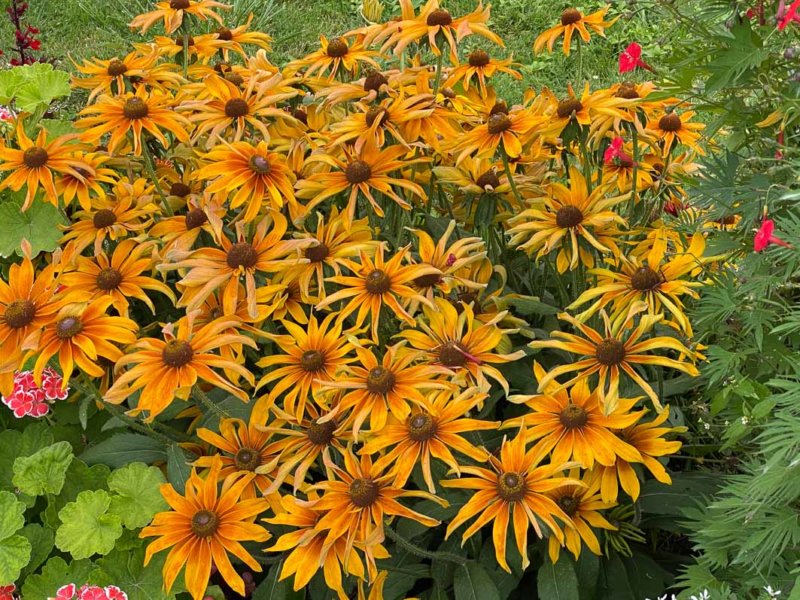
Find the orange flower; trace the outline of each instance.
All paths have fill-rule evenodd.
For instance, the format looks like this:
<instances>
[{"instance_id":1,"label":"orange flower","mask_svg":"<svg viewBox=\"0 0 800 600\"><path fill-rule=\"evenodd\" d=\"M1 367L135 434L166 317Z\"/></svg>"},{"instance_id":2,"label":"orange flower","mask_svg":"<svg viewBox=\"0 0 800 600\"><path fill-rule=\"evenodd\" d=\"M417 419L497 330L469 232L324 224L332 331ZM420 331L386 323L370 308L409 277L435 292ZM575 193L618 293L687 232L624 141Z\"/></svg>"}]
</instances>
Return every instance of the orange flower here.
<instances>
[{"instance_id":1,"label":"orange flower","mask_svg":"<svg viewBox=\"0 0 800 600\"><path fill-rule=\"evenodd\" d=\"M165 0L156 3L157 9L137 16L133 19L129 25L132 29L138 28L143 34L158 21L163 20L166 33L172 33L180 28L186 15L192 15L201 20L213 19L223 26L223 18L212 9L229 9L230 6L213 0Z\"/></svg>"}]
</instances>

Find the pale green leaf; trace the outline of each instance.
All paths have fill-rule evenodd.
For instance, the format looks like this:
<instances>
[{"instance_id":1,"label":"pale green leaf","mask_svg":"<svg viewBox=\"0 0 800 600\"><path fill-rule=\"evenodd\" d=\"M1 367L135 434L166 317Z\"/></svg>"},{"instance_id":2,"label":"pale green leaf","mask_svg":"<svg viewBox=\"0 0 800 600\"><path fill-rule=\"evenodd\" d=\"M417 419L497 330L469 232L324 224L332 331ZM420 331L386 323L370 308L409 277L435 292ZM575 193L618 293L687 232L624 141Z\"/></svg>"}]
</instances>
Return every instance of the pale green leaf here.
<instances>
[{"instance_id":1,"label":"pale green leaf","mask_svg":"<svg viewBox=\"0 0 800 600\"><path fill-rule=\"evenodd\" d=\"M13 493L5 491L0 491L0 540L9 538L24 526L24 519L25 505L17 499Z\"/></svg>"},{"instance_id":2,"label":"pale green leaf","mask_svg":"<svg viewBox=\"0 0 800 600\"><path fill-rule=\"evenodd\" d=\"M51 204L41 200L35 200L26 212L21 211L22 202L19 198L0 203L0 257L8 257L15 253L21 256L21 243L24 238L31 244L33 254L55 250L62 235L59 225L67 225L66 221L56 207Z\"/></svg>"},{"instance_id":3,"label":"pale green leaf","mask_svg":"<svg viewBox=\"0 0 800 600\"><path fill-rule=\"evenodd\" d=\"M49 494L59 494L64 484L66 472L73 458L72 448L69 442L63 441L44 448L30 456L16 458L13 468L14 474L12 481L14 485L23 492L35 496Z\"/></svg>"},{"instance_id":4,"label":"pale green leaf","mask_svg":"<svg viewBox=\"0 0 800 600\"><path fill-rule=\"evenodd\" d=\"M117 494L111 497L110 513L118 515L121 519L124 526L130 529L135 529L147 525L156 513L169 507L161 495L159 488L165 481L163 474L158 468L139 463L132 463L113 472L108 479L108 488Z\"/></svg>"},{"instance_id":5,"label":"pale green leaf","mask_svg":"<svg viewBox=\"0 0 800 600\"><path fill-rule=\"evenodd\" d=\"M5 585L9 585L19 578L22 568L28 563L31 553L31 546L29 540L20 535L14 535L4 540L0 541L0 586Z\"/></svg>"},{"instance_id":6,"label":"pale green leaf","mask_svg":"<svg viewBox=\"0 0 800 600\"><path fill-rule=\"evenodd\" d=\"M119 516L108 512L111 502L110 494L104 490L80 492L75 502L66 505L58 514L61 524L56 533L56 546L61 550L69 553L76 559L87 558L95 554L107 554L113 549L115 542L122 534L122 523Z\"/></svg>"}]
</instances>

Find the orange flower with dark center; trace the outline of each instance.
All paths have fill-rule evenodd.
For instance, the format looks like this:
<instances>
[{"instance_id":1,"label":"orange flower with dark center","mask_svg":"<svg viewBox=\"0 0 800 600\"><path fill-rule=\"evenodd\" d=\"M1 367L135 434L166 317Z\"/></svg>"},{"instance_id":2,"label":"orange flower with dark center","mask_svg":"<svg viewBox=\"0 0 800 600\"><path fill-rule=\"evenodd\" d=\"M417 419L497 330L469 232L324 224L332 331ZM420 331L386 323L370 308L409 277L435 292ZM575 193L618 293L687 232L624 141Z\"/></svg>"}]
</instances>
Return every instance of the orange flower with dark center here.
<instances>
[{"instance_id":1,"label":"orange flower with dark center","mask_svg":"<svg viewBox=\"0 0 800 600\"><path fill-rule=\"evenodd\" d=\"M216 9L229 9L231 6L212 0L163 0L156 3L156 10L137 15L128 26L134 29L139 29L143 34L158 21L163 21L164 27L167 33L172 33L179 29L184 21L184 16L191 15L201 20L213 19L223 26L222 17L213 10Z\"/></svg>"},{"instance_id":2,"label":"orange flower with dark center","mask_svg":"<svg viewBox=\"0 0 800 600\"><path fill-rule=\"evenodd\" d=\"M552 52L555 41L562 35L564 36L563 43L563 51L566 56L570 55L572 37L577 32L584 43L589 43L590 39L589 30L605 38L605 30L616 22L619 17L615 17L609 21L604 21L610 6L606 6L600 10L589 15L585 15L575 8L568 8L562 12L559 24L548 29L538 36L534 44L534 52L539 53L546 45L549 52Z\"/></svg>"}]
</instances>

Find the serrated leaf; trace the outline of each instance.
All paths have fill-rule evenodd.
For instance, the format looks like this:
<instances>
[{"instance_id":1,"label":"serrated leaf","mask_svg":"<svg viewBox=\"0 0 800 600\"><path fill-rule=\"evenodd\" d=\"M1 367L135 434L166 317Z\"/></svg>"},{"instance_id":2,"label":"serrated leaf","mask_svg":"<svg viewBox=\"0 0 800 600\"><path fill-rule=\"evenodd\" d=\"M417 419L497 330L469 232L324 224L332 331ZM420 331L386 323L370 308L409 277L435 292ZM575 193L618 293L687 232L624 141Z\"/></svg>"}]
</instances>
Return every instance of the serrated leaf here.
<instances>
[{"instance_id":1,"label":"serrated leaf","mask_svg":"<svg viewBox=\"0 0 800 600\"><path fill-rule=\"evenodd\" d=\"M22 574L23 578L27 575L34 573L39 566L45 562L50 554L54 546L54 538L55 534L53 530L35 523L26 525L19 533L23 536L30 542L31 548L31 554Z\"/></svg>"},{"instance_id":2,"label":"serrated leaf","mask_svg":"<svg viewBox=\"0 0 800 600\"><path fill-rule=\"evenodd\" d=\"M159 468L148 466L142 463L132 463L113 472L108 479L108 488L117 494L112 496L109 513L119 515L124 526L130 529L140 528L148 524L156 513L169 507L161 495L158 487L166 481Z\"/></svg>"},{"instance_id":3,"label":"serrated leaf","mask_svg":"<svg viewBox=\"0 0 800 600\"><path fill-rule=\"evenodd\" d=\"M64 484L66 472L73 459L72 446L65 440L42 449L28 457L20 457L15 460L13 468L14 474L11 482L24 493L34 496L49 494L59 494Z\"/></svg>"},{"instance_id":4,"label":"serrated leaf","mask_svg":"<svg viewBox=\"0 0 800 600\"><path fill-rule=\"evenodd\" d=\"M0 491L0 541L10 537L23 527L25 523L24 517L25 507L24 503L20 502L13 493L5 491Z\"/></svg>"},{"instance_id":5,"label":"serrated leaf","mask_svg":"<svg viewBox=\"0 0 800 600\"><path fill-rule=\"evenodd\" d=\"M90 560L81 560L68 563L61 557L53 557L48 560L40 573L27 577L22 588L22 597L26 600L46 600L53 596L54 591L65 584L77 582L86 582L92 580L92 573L97 571L95 566Z\"/></svg>"},{"instance_id":6,"label":"serrated leaf","mask_svg":"<svg viewBox=\"0 0 800 600\"><path fill-rule=\"evenodd\" d=\"M23 432L8 430L0 432L0 487L14 490L12 482L13 472L13 465L17 457L28 456L53 443L53 435L46 423L36 423L27 426Z\"/></svg>"},{"instance_id":7,"label":"serrated leaf","mask_svg":"<svg viewBox=\"0 0 800 600\"><path fill-rule=\"evenodd\" d=\"M456 600L500 600L500 595L493 581L486 571L480 564L474 562L470 562L465 565L461 565L456 573L454 583L454 594Z\"/></svg>"},{"instance_id":8,"label":"serrated leaf","mask_svg":"<svg viewBox=\"0 0 800 600\"><path fill-rule=\"evenodd\" d=\"M571 561L562 553L557 563L553 564L547 557L537 573L537 587L540 598L546 598L550 600L580 600L577 577Z\"/></svg>"},{"instance_id":9,"label":"serrated leaf","mask_svg":"<svg viewBox=\"0 0 800 600\"><path fill-rule=\"evenodd\" d=\"M113 468L118 468L133 462L151 463L165 460L167 458L163 444L152 438L144 435L129 433L119 433L85 450L79 457L89 465L103 464Z\"/></svg>"},{"instance_id":10,"label":"serrated leaf","mask_svg":"<svg viewBox=\"0 0 800 600\"><path fill-rule=\"evenodd\" d=\"M25 213L21 210L22 202L19 198L0 203L0 256L7 258L16 253L21 256L21 246L22 240L27 240L31 245L33 255L42 252L50 252L56 249L63 232L58 227L67 223L57 208L48 202L35 200Z\"/></svg>"},{"instance_id":11,"label":"serrated leaf","mask_svg":"<svg viewBox=\"0 0 800 600\"><path fill-rule=\"evenodd\" d=\"M0 103L7 105L11 104L13 99L21 85L25 83L26 79L21 69L16 68L4 69L0 72Z\"/></svg>"},{"instance_id":12,"label":"serrated leaf","mask_svg":"<svg viewBox=\"0 0 800 600\"><path fill-rule=\"evenodd\" d=\"M184 590L177 580L169 594L163 591L162 567L166 557L166 553L160 553L154 556L148 565L144 566L145 547L141 546L133 551L122 551L116 550L98 561L103 573L108 576L109 580L127 593L129 600L173 600L178 593Z\"/></svg>"},{"instance_id":13,"label":"serrated leaf","mask_svg":"<svg viewBox=\"0 0 800 600\"><path fill-rule=\"evenodd\" d=\"M56 546L61 550L69 553L76 559L87 558L95 554L107 554L113 549L115 541L121 536L123 531L121 517L108 512L111 501L110 495L103 490L81 492L75 501L66 505L58 514L61 524L56 533Z\"/></svg>"},{"instance_id":14,"label":"serrated leaf","mask_svg":"<svg viewBox=\"0 0 800 600\"><path fill-rule=\"evenodd\" d=\"M33 113L49 106L52 101L57 98L68 96L71 92L69 82L70 78L69 73L55 69L48 63L37 63L19 67L22 77L22 81L15 89L15 103L18 109L25 112Z\"/></svg>"},{"instance_id":15,"label":"serrated leaf","mask_svg":"<svg viewBox=\"0 0 800 600\"><path fill-rule=\"evenodd\" d=\"M31 545L29 541L21 535L14 535L4 540L0 541L0 586L12 584L18 579L23 568L29 561L31 553Z\"/></svg>"}]
</instances>

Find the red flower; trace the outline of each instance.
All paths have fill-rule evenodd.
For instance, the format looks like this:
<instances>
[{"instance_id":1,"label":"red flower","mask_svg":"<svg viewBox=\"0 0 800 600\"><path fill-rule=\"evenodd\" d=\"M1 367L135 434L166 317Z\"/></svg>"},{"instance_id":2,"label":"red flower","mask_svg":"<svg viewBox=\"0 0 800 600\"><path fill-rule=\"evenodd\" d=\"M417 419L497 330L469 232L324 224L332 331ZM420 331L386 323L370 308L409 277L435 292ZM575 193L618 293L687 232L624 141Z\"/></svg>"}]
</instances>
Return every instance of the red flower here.
<instances>
[{"instance_id":1,"label":"red flower","mask_svg":"<svg viewBox=\"0 0 800 600\"><path fill-rule=\"evenodd\" d=\"M633 42L619 55L619 72L624 73L632 71L637 67L640 67L649 71L654 72L656 71L641 59L642 49L638 43Z\"/></svg>"},{"instance_id":2,"label":"red flower","mask_svg":"<svg viewBox=\"0 0 800 600\"><path fill-rule=\"evenodd\" d=\"M800 15L797 14L800 9L800 0L795 0L790 6L786 13L778 24L777 28L782 31L792 22L800 22Z\"/></svg>"},{"instance_id":3,"label":"red flower","mask_svg":"<svg viewBox=\"0 0 800 600\"><path fill-rule=\"evenodd\" d=\"M760 252L767 248L771 244L776 244L784 247L793 248L790 244L773 235L775 225L773 220L769 219L764 219L759 229L754 237L754 248L755 252Z\"/></svg>"},{"instance_id":4,"label":"red flower","mask_svg":"<svg viewBox=\"0 0 800 600\"><path fill-rule=\"evenodd\" d=\"M14 592L16 591L15 585L11 584L6 586L0 586L0 600L15 600Z\"/></svg>"},{"instance_id":5,"label":"red flower","mask_svg":"<svg viewBox=\"0 0 800 600\"><path fill-rule=\"evenodd\" d=\"M618 166L633 166L634 162L632 158L624 152L623 148L624 140L620 137L615 137L605 151L604 156L604 162L607 164L612 164Z\"/></svg>"}]
</instances>

